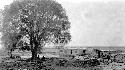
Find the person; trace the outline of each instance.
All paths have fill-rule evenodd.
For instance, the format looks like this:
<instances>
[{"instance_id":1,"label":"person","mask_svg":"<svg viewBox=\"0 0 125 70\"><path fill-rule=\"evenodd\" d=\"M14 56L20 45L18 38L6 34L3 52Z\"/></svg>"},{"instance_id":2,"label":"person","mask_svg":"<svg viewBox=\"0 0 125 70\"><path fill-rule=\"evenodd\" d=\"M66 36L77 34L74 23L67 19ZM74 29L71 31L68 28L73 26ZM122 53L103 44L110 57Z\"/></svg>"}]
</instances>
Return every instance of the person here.
<instances>
[{"instance_id":1,"label":"person","mask_svg":"<svg viewBox=\"0 0 125 70\"><path fill-rule=\"evenodd\" d=\"M39 59L39 54L38 57Z\"/></svg>"},{"instance_id":2,"label":"person","mask_svg":"<svg viewBox=\"0 0 125 70\"><path fill-rule=\"evenodd\" d=\"M42 60L43 61L45 61L45 57L43 55Z\"/></svg>"}]
</instances>

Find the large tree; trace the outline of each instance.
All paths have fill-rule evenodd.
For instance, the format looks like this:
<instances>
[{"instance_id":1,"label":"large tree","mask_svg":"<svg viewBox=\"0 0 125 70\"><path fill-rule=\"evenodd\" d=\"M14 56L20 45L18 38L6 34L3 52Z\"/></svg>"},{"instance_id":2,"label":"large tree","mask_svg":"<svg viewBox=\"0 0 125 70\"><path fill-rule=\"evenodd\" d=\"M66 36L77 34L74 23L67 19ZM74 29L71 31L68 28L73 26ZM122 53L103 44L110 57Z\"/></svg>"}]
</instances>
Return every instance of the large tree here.
<instances>
[{"instance_id":1,"label":"large tree","mask_svg":"<svg viewBox=\"0 0 125 70\"><path fill-rule=\"evenodd\" d=\"M3 15L2 22L2 41L4 41L3 44L4 42L7 46L6 41L8 40L4 40L9 38L7 37L10 37L9 40L11 37L9 36L13 35L14 38L12 39L17 39L13 41L12 42L16 41L15 42L16 45L18 40L25 36L29 39L30 43L30 46L32 54L32 59L36 59L37 55L38 48L42 47L49 43L53 43L55 45L64 45L70 42L71 38L71 36L69 30L70 26L70 22L68 20L68 15L67 17L66 12L62 6L57 2L53 0L18 0L14 1L9 5L4 8L2 15ZM17 45L16 47L18 47Z\"/></svg>"}]
</instances>

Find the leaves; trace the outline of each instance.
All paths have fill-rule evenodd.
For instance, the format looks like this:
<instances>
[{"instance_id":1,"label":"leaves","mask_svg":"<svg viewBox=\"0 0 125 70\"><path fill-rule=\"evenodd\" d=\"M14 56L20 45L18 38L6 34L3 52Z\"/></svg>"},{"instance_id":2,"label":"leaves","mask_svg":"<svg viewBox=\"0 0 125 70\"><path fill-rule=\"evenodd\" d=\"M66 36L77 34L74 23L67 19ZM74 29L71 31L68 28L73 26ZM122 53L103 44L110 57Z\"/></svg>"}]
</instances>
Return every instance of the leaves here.
<instances>
[{"instance_id":1,"label":"leaves","mask_svg":"<svg viewBox=\"0 0 125 70\"><path fill-rule=\"evenodd\" d=\"M61 4L58 3L53 0L20 0L16 0L5 8L3 12L3 18L2 27L3 31L1 32L6 36L1 37L3 38L2 40L6 42L3 44L7 44L7 46L9 41L10 45L12 42L15 43L14 41L16 41L16 42L23 37L27 35L30 37L28 38L30 41L31 42L30 45L34 45L31 43L34 43L35 45L38 44L38 46L42 44L42 46L43 46L48 43L60 44L64 44L64 45L70 42L71 40L71 36L69 32L70 24L70 22L68 20L68 16L67 16L65 11L62 7ZM19 34L19 36L15 36L15 34Z\"/></svg>"}]
</instances>

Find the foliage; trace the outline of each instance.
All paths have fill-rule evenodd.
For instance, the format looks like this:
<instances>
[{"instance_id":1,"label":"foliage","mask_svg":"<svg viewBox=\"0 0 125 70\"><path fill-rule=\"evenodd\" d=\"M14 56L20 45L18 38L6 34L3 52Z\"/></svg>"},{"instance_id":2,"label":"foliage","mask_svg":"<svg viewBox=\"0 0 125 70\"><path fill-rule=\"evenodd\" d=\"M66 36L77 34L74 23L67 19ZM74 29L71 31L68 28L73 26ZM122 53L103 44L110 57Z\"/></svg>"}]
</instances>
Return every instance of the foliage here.
<instances>
[{"instance_id":1,"label":"foliage","mask_svg":"<svg viewBox=\"0 0 125 70\"><path fill-rule=\"evenodd\" d=\"M100 62L96 59L91 59L87 60L76 60L72 62L72 65L76 67L84 67L82 68L90 67L94 67L100 65Z\"/></svg>"},{"instance_id":2,"label":"foliage","mask_svg":"<svg viewBox=\"0 0 125 70\"><path fill-rule=\"evenodd\" d=\"M70 22L68 20L68 16L67 16L65 11L60 4L52 0L16 0L8 6L5 7L2 14L3 14L2 25L2 35L3 33L2 40L4 44L5 44L8 49L9 45L8 47L9 44L13 44L18 41L25 36L29 39L30 43L31 52L37 54L36 52L40 46L41 47L42 47L49 43L53 43L55 45L63 45L67 44L71 40L71 36L69 32L70 24ZM9 46L12 47L14 46Z\"/></svg>"}]
</instances>

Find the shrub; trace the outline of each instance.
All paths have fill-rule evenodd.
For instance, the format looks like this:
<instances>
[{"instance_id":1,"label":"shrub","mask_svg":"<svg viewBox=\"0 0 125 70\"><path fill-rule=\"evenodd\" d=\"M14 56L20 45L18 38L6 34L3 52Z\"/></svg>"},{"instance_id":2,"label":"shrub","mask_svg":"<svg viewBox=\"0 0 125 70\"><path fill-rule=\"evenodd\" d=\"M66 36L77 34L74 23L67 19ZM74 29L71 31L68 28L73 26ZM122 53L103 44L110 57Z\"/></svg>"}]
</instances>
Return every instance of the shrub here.
<instances>
[{"instance_id":1,"label":"shrub","mask_svg":"<svg viewBox=\"0 0 125 70\"><path fill-rule=\"evenodd\" d=\"M68 60L64 59L61 59L57 61L56 65L59 66L67 66Z\"/></svg>"},{"instance_id":2,"label":"shrub","mask_svg":"<svg viewBox=\"0 0 125 70\"><path fill-rule=\"evenodd\" d=\"M94 67L100 65L100 62L96 59L91 59L89 60L84 60L86 61L80 60L76 60L72 62L72 65L76 67L85 67L83 68L88 67Z\"/></svg>"}]
</instances>

